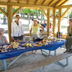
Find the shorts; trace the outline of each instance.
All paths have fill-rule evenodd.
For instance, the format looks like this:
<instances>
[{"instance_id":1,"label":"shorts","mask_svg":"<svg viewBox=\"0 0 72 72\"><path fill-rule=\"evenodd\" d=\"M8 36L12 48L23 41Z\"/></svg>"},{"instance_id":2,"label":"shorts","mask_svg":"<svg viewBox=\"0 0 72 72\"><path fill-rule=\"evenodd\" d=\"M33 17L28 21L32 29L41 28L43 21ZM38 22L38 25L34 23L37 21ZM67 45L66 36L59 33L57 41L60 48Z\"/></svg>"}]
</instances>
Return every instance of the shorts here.
<instances>
[{"instance_id":1,"label":"shorts","mask_svg":"<svg viewBox=\"0 0 72 72\"><path fill-rule=\"evenodd\" d=\"M14 35L14 40L23 40L23 37L21 36L15 37Z\"/></svg>"},{"instance_id":2,"label":"shorts","mask_svg":"<svg viewBox=\"0 0 72 72\"><path fill-rule=\"evenodd\" d=\"M33 42L33 39L38 37L37 34L32 34L31 38L30 38Z\"/></svg>"}]
</instances>

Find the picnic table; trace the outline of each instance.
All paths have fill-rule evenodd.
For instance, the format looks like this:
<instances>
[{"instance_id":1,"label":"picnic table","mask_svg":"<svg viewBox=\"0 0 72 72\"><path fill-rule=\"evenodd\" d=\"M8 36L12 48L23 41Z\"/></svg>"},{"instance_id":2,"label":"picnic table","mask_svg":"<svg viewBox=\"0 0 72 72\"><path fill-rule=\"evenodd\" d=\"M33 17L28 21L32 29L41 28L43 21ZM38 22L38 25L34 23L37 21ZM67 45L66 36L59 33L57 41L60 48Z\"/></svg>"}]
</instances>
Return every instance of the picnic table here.
<instances>
[{"instance_id":1,"label":"picnic table","mask_svg":"<svg viewBox=\"0 0 72 72\"><path fill-rule=\"evenodd\" d=\"M12 64L24 53L30 51L37 50L41 50L42 51L42 49L51 51L55 51L55 55L56 53L56 49L64 45L66 41L64 41L64 40L59 42L55 41L48 43L48 45L37 47L38 46L32 47L26 47L23 49L16 49L18 48L14 49L10 50L11 51L7 50L9 51L2 53L0 53L0 59L3 65L4 69L4 70L8 70L7 69L6 59L18 56L17 58L8 65L8 67ZM20 45L18 46L20 46L24 43L20 43ZM43 53L44 52L42 52L42 53Z\"/></svg>"}]
</instances>

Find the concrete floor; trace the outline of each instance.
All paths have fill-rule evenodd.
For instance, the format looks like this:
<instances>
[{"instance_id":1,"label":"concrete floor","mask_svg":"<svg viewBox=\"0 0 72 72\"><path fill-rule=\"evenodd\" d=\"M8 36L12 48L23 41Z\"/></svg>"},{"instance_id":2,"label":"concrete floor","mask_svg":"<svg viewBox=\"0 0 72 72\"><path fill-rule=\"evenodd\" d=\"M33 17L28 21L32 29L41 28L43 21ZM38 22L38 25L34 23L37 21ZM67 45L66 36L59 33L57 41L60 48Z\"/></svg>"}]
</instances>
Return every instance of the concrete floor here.
<instances>
[{"instance_id":1,"label":"concrete floor","mask_svg":"<svg viewBox=\"0 0 72 72\"><path fill-rule=\"evenodd\" d=\"M37 55L33 54L31 54L27 56L24 54L13 64L7 69L10 69L22 66L28 64L36 62L44 59L49 58L41 54L40 50L37 51L38 54ZM72 57L70 57L69 60L69 65L67 67L63 67L61 66L57 63L53 63L44 67L42 67L38 69L31 71L32 72L72 72ZM66 50L62 48L58 48L57 51L57 55L58 55L64 52ZM0 63L0 72L4 71L3 70L3 68L1 62ZM7 59L7 65L11 62L10 59ZM62 61L65 65L65 59L61 60L61 63ZM55 52L52 52L52 56L54 53ZM13 61L15 58L14 56Z\"/></svg>"}]
</instances>

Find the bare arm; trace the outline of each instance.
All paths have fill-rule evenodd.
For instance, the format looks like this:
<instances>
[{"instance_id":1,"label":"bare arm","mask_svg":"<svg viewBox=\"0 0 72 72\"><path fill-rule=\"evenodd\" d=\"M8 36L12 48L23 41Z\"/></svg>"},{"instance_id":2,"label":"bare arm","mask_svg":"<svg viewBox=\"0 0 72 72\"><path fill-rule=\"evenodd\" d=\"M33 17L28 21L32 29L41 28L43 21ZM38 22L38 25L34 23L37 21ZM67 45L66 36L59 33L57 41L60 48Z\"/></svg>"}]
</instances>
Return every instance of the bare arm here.
<instances>
[{"instance_id":1,"label":"bare arm","mask_svg":"<svg viewBox=\"0 0 72 72\"><path fill-rule=\"evenodd\" d=\"M24 33L22 25L21 27L22 33L22 37L24 37Z\"/></svg>"},{"instance_id":2,"label":"bare arm","mask_svg":"<svg viewBox=\"0 0 72 72\"><path fill-rule=\"evenodd\" d=\"M8 40L5 38L6 45L7 44L9 44Z\"/></svg>"},{"instance_id":3,"label":"bare arm","mask_svg":"<svg viewBox=\"0 0 72 72\"><path fill-rule=\"evenodd\" d=\"M32 28L31 26L30 32L30 36L32 36Z\"/></svg>"},{"instance_id":4,"label":"bare arm","mask_svg":"<svg viewBox=\"0 0 72 72\"><path fill-rule=\"evenodd\" d=\"M11 22L11 35L13 41L14 39L14 33L13 24Z\"/></svg>"},{"instance_id":5,"label":"bare arm","mask_svg":"<svg viewBox=\"0 0 72 72\"><path fill-rule=\"evenodd\" d=\"M42 26L39 27L42 28L42 34L44 31L44 27Z\"/></svg>"}]
</instances>

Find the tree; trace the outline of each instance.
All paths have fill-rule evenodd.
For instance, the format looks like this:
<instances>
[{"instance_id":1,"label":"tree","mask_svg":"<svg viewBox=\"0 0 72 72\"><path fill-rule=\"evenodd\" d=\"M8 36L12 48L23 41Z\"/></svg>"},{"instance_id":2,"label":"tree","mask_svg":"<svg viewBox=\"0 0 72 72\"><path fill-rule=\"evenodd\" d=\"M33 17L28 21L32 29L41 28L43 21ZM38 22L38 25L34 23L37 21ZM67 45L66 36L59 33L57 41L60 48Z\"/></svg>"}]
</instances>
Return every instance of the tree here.
<instances>
[{"instance_id":1,"label":"tree","mask_svg":"<svg viewBox=\"0 0 72 72\"><path fill-rule=\"evenodd\" d=\"M28 13L32 11L29 9L23 9L25 10L21 13L25 13L25 15L26 15L30 14Z\"/></svg>"},{"instance_id":2,"label":"tree","mask_svg":"<svg viewBox=\"0 0 72 72\"><path fill-rule=\"evenodd\" d=\"M56 14L57 17L59 13L57 9Z\"/></svg>"},{"instance_id":3,"label":"tree","mask_svg":"<svg viewBox=\"0 0 72 72\"><path fill-rule=\"evenodd\" d=\"M0 13L1 14L2 14L1 10Z\"/></svg>"},{"instance_id":4,"label":"tree","mask_svg":"<svg viewBox=\"0 0 72 72\"><path fill-rule=\"evenodd\" d=\"M37 10L40 17L41 13L41 10L31 9L33 10L27 9L23 9L25 10L21 13L25 13L25 15L28 15L30 13L31 16L36 16L36 14Z\"/></svg>"},{"instance_id":5,"label":"tree","mask_svg":"<svg viewBox=\"0 0 72 72\"><path fill-rule=\"evenodd\" d=\"M72 17L72 9L70 9L69 16L71 19Z\"/></svg>"},{"instance_id":6,"label":"tree","mask_svg":"<svg viewBox=\"0 0 72 72\"><path fill-rule=\"evenodd\" d=\"M6 17L3 13L3 24L6 24ZM4 8L3 8L5 12L6 10L5 6Z\"/></svg>"},{"instance_id":7,"label":"tree","mask_svg":"<svg viewBox=\"0 0 72 72\"><path fill-rule=\"evenodd\" d=\"M18 8L17 9L13 8L13 14ZM16 13L19 14L19 12Z\"/></svg>"}]
</instances>

